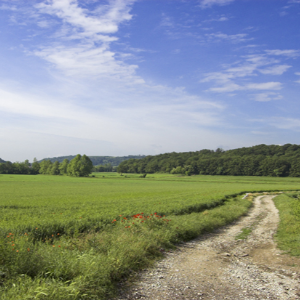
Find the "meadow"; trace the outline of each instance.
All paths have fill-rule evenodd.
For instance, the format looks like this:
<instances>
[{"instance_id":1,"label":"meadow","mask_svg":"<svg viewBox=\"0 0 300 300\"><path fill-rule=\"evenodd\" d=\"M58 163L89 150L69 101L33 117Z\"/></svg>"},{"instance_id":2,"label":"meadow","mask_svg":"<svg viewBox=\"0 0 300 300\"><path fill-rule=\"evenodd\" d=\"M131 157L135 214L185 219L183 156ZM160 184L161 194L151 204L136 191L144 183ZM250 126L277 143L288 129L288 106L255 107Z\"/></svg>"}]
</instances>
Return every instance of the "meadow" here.
<instances>
[{"instance_id":1,"label":"meadow","mask_svg":"<svg viewBox=\"0 0 300 300\"><path fill-rule=\"evenodd\" d=\"M116 173L94 173L94 177L83 178L43 175L0 175L0 299L113 299L116 289L116 283L136 270L150 265L157 258L180 242L185 241L229 223L246 213L251 205L251 199L243 199L243 194L247 192L274 191L286 190L293 191L299 190L300 178L216 176L184 176L165 174L151 174L142 179L137 173L124 176Z\"/></svg>"}]
</instances>

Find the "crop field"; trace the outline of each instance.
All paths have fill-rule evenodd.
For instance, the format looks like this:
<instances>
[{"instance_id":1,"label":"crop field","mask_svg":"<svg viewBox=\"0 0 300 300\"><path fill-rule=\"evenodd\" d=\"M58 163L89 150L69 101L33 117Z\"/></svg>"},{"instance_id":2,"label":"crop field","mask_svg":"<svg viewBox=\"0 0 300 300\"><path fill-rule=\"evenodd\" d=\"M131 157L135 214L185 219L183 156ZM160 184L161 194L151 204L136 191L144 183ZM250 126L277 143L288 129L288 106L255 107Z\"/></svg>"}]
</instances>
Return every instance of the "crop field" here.
<instances>
[{"instance_id":1,"label":"crop field","mask_svg":"<svg viewBox=\"0 0 300 300\"><path fill-rule=\"evenodd\" d=\"M0 175L0 299L112 299L116 290L116 283L135 270L148 266L158 257L178 243L195 237L231 222L247 212L252 203L248 199L242 199L245 192L300 190L300 178L246 177L220 176L183 176L164 174L152 174L143 179L137 174L129 174L125 176L115 173L95 173L93 177L83 178L43 175Z\"/></svg>"}]
</instances>

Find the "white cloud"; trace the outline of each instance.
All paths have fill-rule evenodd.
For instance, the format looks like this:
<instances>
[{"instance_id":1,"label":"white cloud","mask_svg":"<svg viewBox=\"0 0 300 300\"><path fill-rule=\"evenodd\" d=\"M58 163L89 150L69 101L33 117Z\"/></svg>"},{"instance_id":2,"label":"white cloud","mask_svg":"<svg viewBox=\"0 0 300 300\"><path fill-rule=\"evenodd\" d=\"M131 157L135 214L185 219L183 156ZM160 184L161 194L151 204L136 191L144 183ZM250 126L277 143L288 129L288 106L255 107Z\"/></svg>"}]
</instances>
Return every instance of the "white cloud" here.
<instances>
[{"instance_id":1,"label":"white cloud","mask_svg":"<svg viewBox=\"0 0 300 300\"><path fill-rule=\"evenodd\" d=\"M214 5L225 5L229 4L235 0L200 0L200 7L206 9L204 8L208 8Z\"/></svg>"},{"instance_id":2,"label":"white cloud","mask_svg":"<svg viewBox=\"0 0 300 300\"><path fill-rule=\"evenodd\" d=\"M289 50L281 50L278 49L274 50L265 50L265 52L269 55L282 56L286 56L292 58L298 57L300 55L300 51L298 50L291 49Z\"/></svg>"},{"instance_id":3,"label":"white cloud","mask_svg":"<svg viewBox=\"0 0 300 300\"><path fill-rule=\"evenodd\" d=\"M279 60L263 55L249 55L243 57L243 60L234 63L221 72L215 72L207 73L201 82L213 82L214 86L208 89L208 91L223 93L238 91L253 90L277 90L282 89L282 84L279 82L273 82L245 83L246 78L248 82L250 78L257 77L261 74L266 75L281 75L292 66L286 65L281 65Z\"/></svg>"},{"instance_id":4,"label":"white cloud","mask_svg":"<svg viewBox=\"0 0 300 300\"><path fill-rule=\"evenodd\" d=\"M221 22L229 20L227 17L221 17L217 20L220 21L221 21Z\"/></svg>"},{"instance_id":5,"label":"white cloud","mask_svg":"<svg viewBox=\"0 0 300 300\"><path fill-rule=\"evenodd\" d=\"M247 34L238 34L230 35L222 33L218 32L220 33L215 33L207 34L205 35L209 38L208 39L217 41L224 40L225 40L233 42L242 42L251 40L251 38L245 38L249 35Z\"/></svg>"},{"instance_id":6,"label":"white cloud","mask_svg":"<svg viewBox=\"0 0 300 300\"><path fill-rule=\"evenodd\" d=\"M208 22L212 22L216 21L217 22L221 22L228 21L229 19L228 17L222 16L220 17L214 18L205 20L203 21L204 23Z\"/></svg>"},{"instance_id":7,"label":"white cloud","mask_svg":"<svg viewBox=\"0 0 300 300\"><path fill-rule=\"evenodd\" d=\"M259 72L261 72L263 74L277 75L281 75L288 70L291 66L287 65L276 65L278 66L273 66L269 68L259 70Z\"/></svg>"},{"instance_id":8,"label":"white cloud","mask_svg":"<svg viewBox=\"0 0 300 300\"><path fill-rule=\"evenodd\" d=\"M34 52L34 54L46 60L65 73L70 76L81 76L79 77L96 76L92 79L96 79L99 77L113 77L117 79L133 80L131 82L138 82L143 83L144 81L135 75L136 65L128 65L115 59L115 53L111 52L105 44L100 47L96 47L90 44L85 44L72 47L62 46L52 47L50 48L46 47Z\"/></svg>"},{"instance_id":9,"label":"white cloud","mask_svg":"<svg viewBox=\"0 0 300 300\"><path fill-rule=\"evenodd\" d=\"M254 100L260 102L266 102L274 100L279 100L283 98L282 95L279 94L274 92L268 92L264 93L256 94L254 96Z\"/></svg>"},{"instance_id":10,"label":"white cloud","mask_svg":"<svg viewBox=\"0 0 300 300\"><path fill-rule=\"evenodd\" d=\"M117 54L110 50L110 43L117 40L116 36L112 35L118 31L119 24L128 21L132 18L130 10L134 0L118 0L110 1L109 4L100 6L95 11L89 11L79 6L77 0L49 0L35 5L40 15L54 16L61 20L61 26L54 36L55 43L45 46L40 46L38 50L33 50L32 53L51 63L51 65L62 71L69 76L93 76L94 80L100 77L113 77L119 80L124 80L132 83L144 83L142 79L135 75L136 65L129 65L117 58ZM39 26L45 27L49 24L47 19L39 22ZM118 55L123 58L129 56L124 53ZM76 43L69 43L73 40Z\"/></svg>"},{"instance_id":11,"label":"white cloud","mask_svg":"<svg viewBox=\"0 0 300 300\"><path fill-rule=\"evenodd\" d=\"M102 7L97 16L92 16L84 9L79 6L77 0L48 0L48 4L44 3L40 3L35 6L40 10L40 12L56 16L76 28L83 30L82 36L91 37L96 40L104 38L99 34L107 34L116 33L118 30L118 24L125 21L129 21L132 17L129 13L130 9L130 5L135 1L126 0L128 1L120 0L110 1L110 4Z\"/></svg>"},{"instance_id":12,"label":"white cloud","mask_svg":"<svg viewBox=\"0 0 300 300\"><path fill-rule=\"evenodd\" d=\"M209 91L221 93L226 92L228 92L254 90L279 90L282 88L282 84L280 82L276 82L256 83L251 83L243 85L239 85L235 83L230 82L225 84L221 87L214 87L209 89Z\"/></svg>"},{"instance_id":13,"label":"white cloud","mask_svg":"<svg viewBox=\"0 0 300 300\"><path fill-rule=\"evenodd\" d=\"M279 82L268 82L264 83L254 83L248 84L243 87L243 89L248 90L278 90L282 89L282 84Z\"/></svg>"}]
</instances>

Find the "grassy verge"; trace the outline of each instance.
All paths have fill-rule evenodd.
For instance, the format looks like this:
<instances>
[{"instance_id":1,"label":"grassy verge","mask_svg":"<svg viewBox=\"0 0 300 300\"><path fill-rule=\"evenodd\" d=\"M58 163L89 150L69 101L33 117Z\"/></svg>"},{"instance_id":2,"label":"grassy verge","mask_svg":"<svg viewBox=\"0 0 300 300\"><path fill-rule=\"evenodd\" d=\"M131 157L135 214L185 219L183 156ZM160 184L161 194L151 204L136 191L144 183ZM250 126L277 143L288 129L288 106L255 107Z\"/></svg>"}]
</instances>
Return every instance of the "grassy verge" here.
<instances>
[{"instance_id":1,"label":"grassy verge","mask_svg":"<svg viewBox=\"0 0 300 300\"><path fill-rule=\"evenodd\" d=\"M274 199L275 204L279 211L280 217L280 222L276 236L277 243L279 248L294 256L300 256L300 193L292 192L288 193L288 192L279 196Z\"/></svg>"},{"instance_id":2,"label":"grassy verge","mask_svg":"<svg viewBox=\"0 0 300 300\"><path fill-rule=\"evenodd\" d=\"M32 233L15 236L13 232L0 240L0 248L1 275L0 279L1 299L110 299L114 296L116 283L122 278L134 270L140 269L150 265L156 258L179 242L188 240L197 236L202 233L211 231L218 227L228 224L246 212L250 206L251 202L240 196L225 200L223 205L199 213L195 212L190 214L180 215L159 216L158 214L146 215L141 213L131 217L113 219L111 225L107 226L106 230L100 232L90 231L72 238L57 235L42 241L37 241Z\"/></svg>"}]
</instances>

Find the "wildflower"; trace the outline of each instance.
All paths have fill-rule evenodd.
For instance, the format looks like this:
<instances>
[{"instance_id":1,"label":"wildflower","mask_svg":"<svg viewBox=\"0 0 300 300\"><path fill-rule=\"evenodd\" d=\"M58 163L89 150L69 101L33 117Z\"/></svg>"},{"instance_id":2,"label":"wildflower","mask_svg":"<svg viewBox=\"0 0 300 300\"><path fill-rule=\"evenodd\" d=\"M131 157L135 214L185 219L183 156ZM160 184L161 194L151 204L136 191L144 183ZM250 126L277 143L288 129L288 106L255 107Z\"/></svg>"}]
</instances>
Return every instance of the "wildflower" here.
<instances>
[{"instance_id":1,"label":"wildflower","mask_svg":"<svg viewBox=\"0 0 300 300\"><path fill-rule=\"evenodd\" d=\"M37 227L36 230L38 229Z\"/></svg>"},{"instance_id":2,"label":"wildflower","mask_svg":"<svg viewBox=\"0 0 300 300\"><path fill-rule=\"evenodd\" d=\"M59 248L62 246L58 245Z\"/></svg>"},{"instance_id":3,"label":"wildflower","mask_svg":"<svg viewBox=\"0 0 300 300\"><path fill-rule=\"evenodd\" d=\"M53 237L54 237L53 233L52 236Z\"/></svg>"},{"instance_id":4,"label":"wildflower","mask_svg":"<svg viewBox=\"0 0 300 300\"><path fill-rule=\"evenodd\" d=\"M58 232L57 235L60 235Z\"/></svg>"},{"instance_id":5,"label":"wildflower","mask_svg":"<svg viewBox=\"0 0 300 300\"><path fill-rule=\"evenodd\" d=\"M120 218L122 215L119 215Z\"/></svg>"},{"instance_id":6,"label":"wildflower","mask_svg":"<svg viewBox=\"0 0 300 300\"><path fill-rule=\"evenodd\" d=\"M125 217L122 219L127 220L127 218Z\"/></svg>"},{"instance_id":7,"label":"wildflower","mask_svg":"<svg viewBox=\"0 0 300 300\"><path fill-rule=\"evenodd\" d=\"M12 244L12 246L15 246L15 244Z\"/></svg>"},{"instance_id":8,"label":"wildflower","mask_svg":"<svg viewBox=\"0 0 300 300\"><path fill-rule=\"evenodd\" d=\"M30 250L30 248L27 248L28 253Z\"/></svg>"},{"instance_id":9,"label":"wildflower","mask_svg":"<svg viewBox=\"0 0 300 300\"><path fill-rule=\"evenodd\" d=\"M52 246L55 247L55 245Z\"/></svg>"},{"instance_id":10,"label":"wildflower","mask_svg":"<svg viewBox=\"0 0 300 300\"><path fill-rule=\"evenodd\" d=\"M16 252L19 252L19 250L16 250Z\"/></svg>"}]
</instances>

